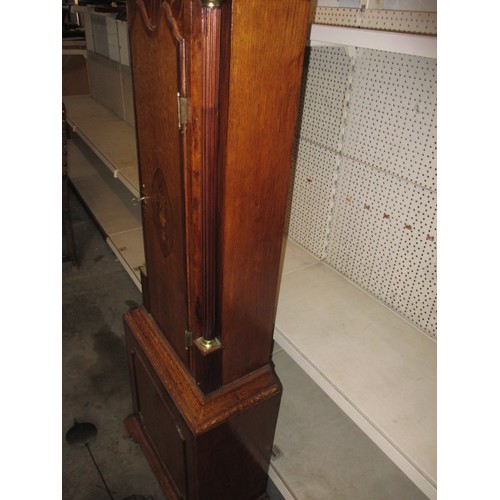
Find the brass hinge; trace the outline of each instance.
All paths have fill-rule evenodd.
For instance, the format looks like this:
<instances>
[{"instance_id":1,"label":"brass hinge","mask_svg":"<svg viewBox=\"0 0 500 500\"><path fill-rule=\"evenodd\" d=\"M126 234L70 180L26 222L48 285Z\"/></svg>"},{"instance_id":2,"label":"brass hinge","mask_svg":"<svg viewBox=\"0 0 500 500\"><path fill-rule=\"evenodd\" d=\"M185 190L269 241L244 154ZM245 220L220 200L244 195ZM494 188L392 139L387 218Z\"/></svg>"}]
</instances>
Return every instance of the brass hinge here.
<instances>
[{"instance_id":1,"label":"brass hinge","mask_svg":"<svg viewBox=\"0 0 500 500\"><path fill-rule=\"evenodd\" d=\"M192 332L188 330L185 330L185 349L188 350L192 345Z\"/></svg>"},{"instance_id":2,"label":"brass hinge","mask_svg":"<svg viewBox=\"0 0 500 500\"><path fill-rule=\"evenodd\" d=\"M188 101L186 97L181 97L179 93L177 95L178 117L178 123L179 129L182 129L183 125L187 124L188 118Z\"/></svg>"}]
</instances>

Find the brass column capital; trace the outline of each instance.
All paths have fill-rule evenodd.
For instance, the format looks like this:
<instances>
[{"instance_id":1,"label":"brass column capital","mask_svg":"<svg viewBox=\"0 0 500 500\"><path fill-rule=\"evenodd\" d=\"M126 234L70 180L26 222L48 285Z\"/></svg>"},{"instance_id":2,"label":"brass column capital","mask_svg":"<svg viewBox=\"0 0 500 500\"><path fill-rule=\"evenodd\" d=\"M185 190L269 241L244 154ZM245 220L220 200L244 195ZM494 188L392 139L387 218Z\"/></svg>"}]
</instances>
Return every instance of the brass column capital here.
<instances>
[{"instance_id":1,"label":"brass column capital","mask_svg":"<svg viewBox=\"0 0 500 500\"><path fill-rule=\"evenodd\" d=\"M210 9L216 9L221 7L222 0L201 0L201 3L203 7L206 7Z\"/></svg>"}]
</instances>

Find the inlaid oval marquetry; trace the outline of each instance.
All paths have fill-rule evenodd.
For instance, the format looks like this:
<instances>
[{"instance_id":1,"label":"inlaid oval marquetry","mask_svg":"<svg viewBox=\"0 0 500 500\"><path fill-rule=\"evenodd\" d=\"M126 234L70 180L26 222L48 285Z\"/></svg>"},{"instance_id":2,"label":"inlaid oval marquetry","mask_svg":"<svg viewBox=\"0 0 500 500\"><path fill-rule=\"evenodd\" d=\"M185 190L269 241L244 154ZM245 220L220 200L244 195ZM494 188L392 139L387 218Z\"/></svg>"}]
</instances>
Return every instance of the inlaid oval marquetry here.
<instances>
[{"instance_id":1,"label":"inlaid oval marquetry","mask_svg":"<svg viewBox=\"0 0 500 500\"><path fill-rule=\"evenodd\" d=\"M164 177L160 169L157 169L153 178L152 189L152 197L153 221L161 250L163 255L166 257L171 253L174 241L174 235L173 231L174 227L172 223L173 219L173 210Z\"/></svg>"}]
</instances>

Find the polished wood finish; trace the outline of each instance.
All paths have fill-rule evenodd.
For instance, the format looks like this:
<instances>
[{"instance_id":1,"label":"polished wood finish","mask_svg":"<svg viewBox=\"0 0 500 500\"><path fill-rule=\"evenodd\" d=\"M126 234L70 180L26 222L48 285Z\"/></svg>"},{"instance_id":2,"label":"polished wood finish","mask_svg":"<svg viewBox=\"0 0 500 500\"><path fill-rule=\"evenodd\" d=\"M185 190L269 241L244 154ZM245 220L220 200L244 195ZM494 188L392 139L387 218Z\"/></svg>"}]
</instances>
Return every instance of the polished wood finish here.
<instances>
[{"instance_id":1,"label":"polished wood finish","mask_svg":"<svg viewBox=\"0 0 500 500\"><path fill-rule=\"evenodd\" d=\"M269 363L278 283L278 274L295 123L309 7L308 0L271 0L257 4L240 0L223 3L221 9L209 9L198 2L146 2L129 1L129 23L141 184L143 197L143 220L150 312L179 357L191 368L196 379L210 391ZM193 338L220 339L222 348L219 383L203 384L218 363L212 360L205 369L202 362L194 363L184 341L186 330L192 332ZM177 95L188 98L188 120L178 127ZM195 353L198 361L211 355Z\"/></svg>"},{"instance_id":2,"label":"polished wood finish","mask_svg":"<svg viewBox=\"0 0 500 500\"><path fill-rule=\"evenodd\" d=\"M211 499L264 499L268 467L282 389L270 362L278 284L282 239L306 33L308 26L309 0L223 1L189 0L128 0L128 15L143 212L146 269L141 273L145 306L125 316L135 414L128 419L128 430L141 444L168 498Z\"/></svg>"},{"instance_id":3,"label":"polished wood finish","mask_svg":"<svg viewBox=\"0 0 500 500\"><path fill-rule=\"evenodd\" d=\"M131 46L138 155L143 200L143 224L145 255L148 279L149 310L157 322L159 327L179 357L187 364L189 357L184 344L184 332L188 327L186 240L184 176L184 147L177 119L177 95L185 93L186 78L185 69L185 42L182 26L175 18L172 7L165 2L159 5L152 2L145 3L140 1L131 3L128 14Z\"/></svg>"},{"instance_id":4,"label":"polished wood finish","mask_svg":"<svg viewBox=\"0 0 500 500\"><path fill-rule=\"evenodd\" d=\"M219 172L218 152L219 136L219 97L220 63L221 9L202 6L201 12L202 102L201 114L202 122L201 160L202 239L202 259L201 266L202 270L201 311L201 335L195 343L192 355L193 374L203 392L210 392L220 387L222 380L222 347L217 339L219 335L219 326L217 322L217 306L218 228L219 224L218 215ZM203 342L214 343L218 344L208 349L203 348Z\"/></svg>"},{"instance_id":5,"label":"polished wood finish","mask_svg":"<svg viewBox=\"0 0 500 500\"><path fill-rule=\"evenodd\" d=\"M213 340L217 335L215 322L216 320L216 296L217 286L216 279L218 222L217 218L218 172L218 122L220 62L220 44L221 16L220 9L211 9L203 6L202 11L203 41L203 75L203 144L202 148L203 210L203 291L204 301L202 337L206 340Z\"/></svg>"},{"instance_id":6,"label":"polished wood finish","mask_svg":"<svg viewBox=\"0 0 500 500\"><path fill-rule=\"evenodd\" d=\"M168 498L213 499L254 499L265 493L268 467L281 394L281 384L269 365L209 395L204 395L193 382L191 374L164 340L151 316L142 307L125 314L125 327L135 414L127 419L128 431L142 446Z\"/></svg>"},{"instance_id":7,"label":"polished wood finish","mask_svg":"<svg viewBox=\"0 0 500 500\"><path fill-rule=\"evenodd\" d=\"M225 118L221 122L221 176L219 256L219 296L221 339L223 346L223 383L227 383L269 363L277 297L279 267L293 143L309 9L309 2L297 0L269 0L258 2L232 1L231 17L230 56L226 76L227 94L224 105Z\"/></svg>"}]
</instances>

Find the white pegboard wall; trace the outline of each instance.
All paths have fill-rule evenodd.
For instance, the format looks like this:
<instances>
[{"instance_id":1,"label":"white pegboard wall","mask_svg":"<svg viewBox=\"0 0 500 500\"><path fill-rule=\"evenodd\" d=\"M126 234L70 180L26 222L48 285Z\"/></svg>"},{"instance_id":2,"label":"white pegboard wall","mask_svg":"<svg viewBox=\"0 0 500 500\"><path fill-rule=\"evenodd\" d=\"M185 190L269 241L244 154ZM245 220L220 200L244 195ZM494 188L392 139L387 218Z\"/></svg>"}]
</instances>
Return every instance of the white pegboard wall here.
<instances>
[{"instance_id":1,"label":"white pegboard wall","mask_svg":"<svg viewBox=\"0 0 500 500\"><path fill-rule=\"evenodd\" d=\"M326 262L350 279L429 334L435 336L435 326L429 321L436 298L435 268L436 264L435 194L431 191L355 161L342 157L333 212L331 235Z\"/></svg>"},{"instance_id":2,"label":"white pegboard wall","mask_svg":"<svg viewBox=\"0 0 500 500\"><path fill-rule=\"evenodd\" d=\"M437 12L409 11L405 10L371 9L324 7L317 6L311 10L311 22L318 24L379 30L418 34L437 35Z\"/></svg>"},{"instance_id":3,"label":"white pegboard wall","mask_svg":"<svg viewBox=\"0 0 500 500\"><path fill-rule=\"evenodd\" d=\"M311 11L311 22L318 24L333 25L347 27L356 27L358 20L358 9L350 8L317 7Z\"/></svg>"},{"instance_id":4,"label":"white pegboard wall","mask_svg":"<svg viewBox=\"0 0 500 500\"><path fill-rule=\"evenodd\" d=\"M291 187L287 220L289 236L319 258L323 258L326 242L326 235L329 229L329 219L323 214L330 214L332 209L338 159L339 142L343 118L345 111L345 99L351 71L351 60L343 47L314 47L307 50L305 71L301 95L301 119L298 126L297 133L300 138L297 142L295 152L293 183Z\"/></svg>"},{"instance_id":5,"label":"white pegboard wall","mask_svg":"<svg viewBox=\"0 0 500 500\"><path fill-rule=\"evenodd\" d=\"M358 27L368 29L387 30L399 32L414 33L433 35L437 34L437 16L435 12L418 12L391 10L375 10L367 9L361 15L360 22Z\"/></svg>"},{"instance_id":6,"label":"white pegboard wall","mask_svg":"<svg viewBox=\"0 0 500 500\"><path fill-rule=\"evenodd\" d=\"M337 189L333 211L331 234L326 261L328 263L361 286L366 289L368 285L373 262L374 252L370 248L377 244L380 221L377 215L378 194L371 187L374 183L375 171L355 162L342 158L340 164Z\"/></svg>"},{"instance_id":7,"label":"white pegboard wall","mask_svg":"<svg viewBox=\"0 0 500 500\"><path fill-rule=\"evenodd\" d=\"M325 244L325 236L328 231L329 219L336 179L336 154L320 146L308 141L301 141L299 145L294 175L292 203L290 213L288 232L288 236L302 245L319 258L323 257Z\"/></svg>"},{"instance_id":8,"label":"white pegboard wall","mask_svg":"<svg viewBox=\"0 0 500 500\"><path fill-rule=\"evenodd\" d=\"M317 144L331 150L338 150L339 137L344 109L344 102L351 69L351 61L344 48L338 47L315 47L308 50L307 63L307 78L304 85L304 101L302 111L302 117L299 132L301 138Z\"/></svg>"},{"instance_id":9,"label":"white pegboard wall","mask_svg":"<svg viewBox=\"0 0 500 500\"><path fill-rule=\"evenodd\" d=\"M289 236L431 336L436 337L436 146L436 72L435 61L420 57L402 55L358 48L352 61L339 47L312 47L306 80L290 212ZM325 81L329 74L332 81L330 85ZM343 111L339 112L339 103L343 103ZM328 99L324 92L332 92Z\"/></svg>"},{"instance_id":10,"label":"white pegboard wall","mask_svg":"<svg viewBox=\"0 0 500 500\"><path fill-rule=\"evenodd\" d=\"M436 300L433 306L430 317L429 318L426 330L430 333L432 338L437 339L437 300Z\"/></svg>"},{"instance_id":11,"label":"white pegboard wall","mask_svg":"<svg viewBox=\"0 0 500 500\"><path fill-rule=\"evenodd\" d=\"M378 168L430 189L436 188L436 59L426 58L366 49L357 49L356 61L351 92L345 144L343 154L373 167Z\"/></svg>"}]
</instances>

